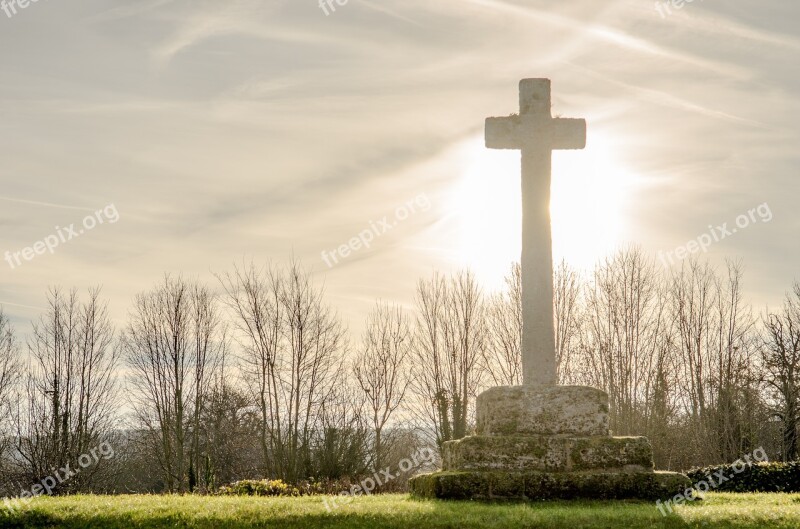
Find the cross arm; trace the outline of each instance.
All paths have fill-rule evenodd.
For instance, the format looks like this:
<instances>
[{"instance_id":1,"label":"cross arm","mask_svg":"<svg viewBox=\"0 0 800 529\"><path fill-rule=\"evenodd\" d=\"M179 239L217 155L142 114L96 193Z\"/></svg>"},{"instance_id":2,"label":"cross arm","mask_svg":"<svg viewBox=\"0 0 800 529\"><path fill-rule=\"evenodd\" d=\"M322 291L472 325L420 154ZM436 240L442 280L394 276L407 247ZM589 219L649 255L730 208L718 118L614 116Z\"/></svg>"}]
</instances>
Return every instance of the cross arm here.
<instances>
[{"instance_id":1,"label":"cross arm","mask_svg":"<svg viewBox=\"0 0 800 529\"><path fill-rule=\"evenodd\" d=\"M552 121L553 126L552 149L565 150L584 149L586 145L586 121L583 119L557 118Z\"/></svg>"},{"instance_id":2,"label":"cross arm","mask_svg":"<svg viewBox=\"0 0 800 529\"><path fill-rule=\"evenodd\" d=\"M518 116L508 116L510 117L487 118L485 126L485 135L486 147L492 149L516 149L518 150L522 148L522 119Z\"/></svg>"},{"instance_id":3,"label":"cross arm","mask_svg":"<svg viewBox=\"0 0 800 529\"><path fill-rule=\"evenodd\" d=\"M555 150L570 149L584 149L586 144L586 121L582 119L557 118L556 119L523 117L515 115L512 116L486 119L485 132L486 147L493 149L522 149L526 142L537 142L546 145Z\"/></svg>"}]
</instances>

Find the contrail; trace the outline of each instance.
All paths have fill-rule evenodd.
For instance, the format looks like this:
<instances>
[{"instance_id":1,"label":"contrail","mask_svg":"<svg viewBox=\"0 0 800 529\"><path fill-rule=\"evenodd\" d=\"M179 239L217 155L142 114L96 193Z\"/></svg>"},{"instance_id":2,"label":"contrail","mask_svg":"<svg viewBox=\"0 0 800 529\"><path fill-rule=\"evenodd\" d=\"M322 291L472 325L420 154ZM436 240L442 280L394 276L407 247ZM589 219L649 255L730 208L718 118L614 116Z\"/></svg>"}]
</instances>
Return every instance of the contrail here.
<instances>
[{"instance_id":1,"label":"contrail","mask_svg":"<svg viewBox=\"0 0 800 529\"><path fill-rule=\"evenodd\" d=\"M40 206L51 207L84 211L94 211L91 208L72 206L45 202L14 198L10 197L6 197L0 196L0 200Z\"/></svg>"},{"instance_id":2,"label":"contrail","mask_svg":"<svg viewBox=\"0 0 800 529\"><path fill-rule=\"evenodd\" d=\"M0 306L5 305L23 308L33 309L38 310L43 310L41 311L47 310L47 309L40 307L26 305L8 302L4 301L0 301Z\"/></svg>"}]
</instances>

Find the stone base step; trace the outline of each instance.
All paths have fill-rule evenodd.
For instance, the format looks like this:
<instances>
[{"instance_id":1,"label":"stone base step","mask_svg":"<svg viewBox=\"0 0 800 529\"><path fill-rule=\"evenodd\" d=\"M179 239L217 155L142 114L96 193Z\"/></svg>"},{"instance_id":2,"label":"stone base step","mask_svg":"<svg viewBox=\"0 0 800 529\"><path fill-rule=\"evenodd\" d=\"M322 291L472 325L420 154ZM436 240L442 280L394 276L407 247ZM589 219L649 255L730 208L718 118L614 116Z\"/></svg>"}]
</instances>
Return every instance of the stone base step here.
<instances>
[{"instance_id":1,"label":"stone base step","mask_svg":"<svg viewBox=\"0 0 800 529\"><path fill-rule=\"evenodd\" d=\"M690 479L681 474L668 472L613 473L603 472L566 472L562 473L487 471L443 471L416 476L410 480L411 493L417 497L435 499L468 500L484 500L503 499L516 500L583 499L619 499L664 500L685 492L691 485Z\"/></svg>"},{"instance_id":2,"label":"stone base step","mask_svg":"<svg viewBox=\"0 0 800 529\"><path fill-rule=\"evenodd\" d=\"M581 386L555 386L542 388L533 386L492 387L477 397L476 414L478 434L487 436L528 435L567 435L587 437L600 436L609 436L609 402L608 395L599 389Z\"/></svg>"},{"instance_id":3,"label":"stone base step","mask_svg":"<svg viewBox=\"0 0 800 529\"><path fill-rule=\"evenodd\" d=\"M443 444L443 468L448 471L465 470L498 470L560 472L598 470L613 472L644 472L653 470L653 458L651 445L645 437L563 437L541 436L472 436Z\"/></svg>"}]
</instances>

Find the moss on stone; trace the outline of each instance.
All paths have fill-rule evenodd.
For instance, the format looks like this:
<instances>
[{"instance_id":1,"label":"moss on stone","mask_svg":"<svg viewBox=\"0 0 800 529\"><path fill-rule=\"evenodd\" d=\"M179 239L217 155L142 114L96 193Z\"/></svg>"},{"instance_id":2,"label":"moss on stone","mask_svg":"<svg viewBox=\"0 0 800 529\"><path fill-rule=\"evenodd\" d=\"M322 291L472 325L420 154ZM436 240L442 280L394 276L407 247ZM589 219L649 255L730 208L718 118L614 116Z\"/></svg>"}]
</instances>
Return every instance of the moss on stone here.
<instances>
[{"instance_id":1,"label":"moss on stone","mask_svg":"<svg viewBox=\"0 0 800 529\"><path fill-rule=\"evenodd\" d=\"M575 438L570 452L571 469L577 471L603 468L608 469L614 468L639 467L643 470L653 470L653 458L651 445L645 437L615 437L605 438L597 437L595 438Z\"/></svg>"},{"instance_id":2,"label":"moss on stone","mask_svg":"<svg viewBox=\"0 0 800 529\"><path fill-rule=\"evenodd\" d=\"M468 472L440 472L413 477L410 484L412 494L416 497L460 500L473 499L481 500L500 499L532 500L555 499L631 499L652 500L669 498L686 490L692 484L685 475L665 472L607 473L573 472L563 473L484 471Z\"/></svg>"},{"instance_id":3,"label":"moss on stone","mask_svg":"<svg viewBox=\"0 0 800 529\"><path fill-rule=\"evenodd\" d=\"M445 443L443 449L443 466L445 470L529 470L549 472L596 470L619 471L645 471L653 469L652 451L649 441L642 437L585 437L518 436L473 436Z\"/></svg>"},{"instance_id":4,"label":"moss on stone","mask_svg":"<svg viewBox=\"0 0 800 529\"><path fill-rule=\"evenodd\" d=\"M512 469L516 470L533 469L556 471L566 469L567 451L563 440L538 436L510 436L506 437L486 436L472 436L456 441L446 443L444 447L444 469L449 470Z\"/></svg>"}]
</instances>

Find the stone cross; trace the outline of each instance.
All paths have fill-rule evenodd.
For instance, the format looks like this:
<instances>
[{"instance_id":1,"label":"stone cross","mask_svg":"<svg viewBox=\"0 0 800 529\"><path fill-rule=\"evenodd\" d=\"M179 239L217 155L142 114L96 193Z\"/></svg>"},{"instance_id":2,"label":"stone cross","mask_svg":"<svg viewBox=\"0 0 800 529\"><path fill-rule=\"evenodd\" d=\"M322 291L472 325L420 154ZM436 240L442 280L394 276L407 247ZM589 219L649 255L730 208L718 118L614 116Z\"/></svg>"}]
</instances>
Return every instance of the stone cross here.
<instances>
[{"instance_id":1,"label":"stone cross","mask_svg":"<svg viewBox=\"0 0 800 529\"><path fill-rule=\"evenodd\" d=\"M487 148L520 150L522 162L523 237L521 263L523 328L521 346L524 385L548 386L557 384L554 318L552 241L550 211L551 177L551 159L553 149L584 149L586 142L586 122L582 119L552 118L551 113L551 84L549 79L522 79L519 89L520 113L509 117L487 118L485 130Z\"/></svg>"}]
</instances>

